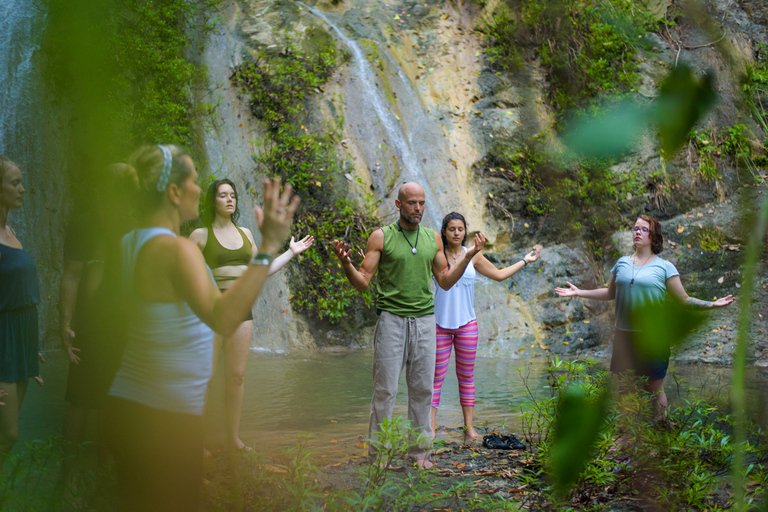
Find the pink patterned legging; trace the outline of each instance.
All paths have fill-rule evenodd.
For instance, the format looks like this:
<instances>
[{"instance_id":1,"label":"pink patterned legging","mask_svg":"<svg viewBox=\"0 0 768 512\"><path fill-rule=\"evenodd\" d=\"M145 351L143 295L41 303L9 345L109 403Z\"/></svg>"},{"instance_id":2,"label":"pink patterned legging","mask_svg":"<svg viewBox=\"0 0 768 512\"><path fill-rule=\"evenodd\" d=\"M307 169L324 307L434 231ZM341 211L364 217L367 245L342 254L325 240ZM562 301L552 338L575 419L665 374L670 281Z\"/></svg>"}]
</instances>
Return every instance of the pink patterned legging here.
<instances>
[{"instance_id":1,"label":"pink patterned legging","mask_svg":"<svg viewBox=\"0 0 768 512\"><path fill-rule=\"evenodd\" d=\"M456 329L447 329L437 326L437 346L432 407L438 408L439 404L442 385L445 379L453 345L456 349L456 371L459 385L460 403L462 407L473 407L475 402L474 367L478 342L478 328L476 319Z\"/></svg>"}]
</instances>

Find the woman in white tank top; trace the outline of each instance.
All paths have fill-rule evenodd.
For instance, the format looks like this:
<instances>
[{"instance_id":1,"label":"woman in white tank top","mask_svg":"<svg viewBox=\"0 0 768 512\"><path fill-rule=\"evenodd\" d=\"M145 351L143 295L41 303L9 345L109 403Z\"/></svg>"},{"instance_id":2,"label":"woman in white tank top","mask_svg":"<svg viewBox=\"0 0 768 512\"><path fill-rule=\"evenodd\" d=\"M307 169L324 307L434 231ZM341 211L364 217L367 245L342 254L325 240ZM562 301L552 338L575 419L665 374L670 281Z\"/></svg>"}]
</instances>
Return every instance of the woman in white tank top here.
<instances>
[{"instance_id":1,"label":"woman in white tank top","mask_svg":"<svg viewBox=\"0 0 768 512\"><path fill-rule=\"evenodd\" d=\"M456 351L456 371L459 384L460 401L464 419L464 429L467 436L474 438L479 437L473 426L474 405L475 401L474 366L478 341L478 330L474 306L474 280L477 273L500 282L510 277L530 262L538 260L541 245L537 247L514 265L501 269L497 268L479 251L467 266L462 276L456 284L447 291L437 287L434 301L437 335L437 347L432 408L432 424L433 438L436 433L436 419L442 385L445 378L452 348ZM464 217L459 213L451 212L443 220L441 234L444 250L449 267L464 258L467 227Z\"/></svg>"},{"instance_id":2,"label":"woman in white tank top","mask_svg":"<svg viewBox=\"0 0 768 512\"><path fill-rule=\"evenodd\" d=\"M159 511L192 511L197 509L202 477L202 413L205 391L212 372L213 331L226 336L237 329L260 293L267 276L270 261L286 240L298 202L298 197L291 198L292 187L288 184L282 194L280 180L264 181L264 210L255 208L263 239L260 252L233 285L222 294L217 287L197 245L179 235L180 223L197 218L200 193L195 167L190 157L177 146L142 146L130 157L128 173L137 187L136 196L141 228L127 234L122 243L127 340L119 370L113 382L106 405L108 438L116 462L121 499L126 510Z\"/></svg>"}]
</instances>

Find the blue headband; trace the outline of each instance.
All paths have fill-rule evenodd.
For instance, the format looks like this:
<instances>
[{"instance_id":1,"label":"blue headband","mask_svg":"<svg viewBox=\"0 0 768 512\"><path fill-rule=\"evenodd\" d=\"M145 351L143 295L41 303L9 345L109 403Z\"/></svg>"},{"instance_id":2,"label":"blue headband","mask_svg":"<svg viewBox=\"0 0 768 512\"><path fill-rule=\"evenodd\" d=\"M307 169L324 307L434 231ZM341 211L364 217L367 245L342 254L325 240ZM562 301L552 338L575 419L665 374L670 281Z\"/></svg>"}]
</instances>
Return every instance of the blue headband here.
<instances>
[{"instance_id":1,"label":"blue headband","mask_svg":"<svg viewBox=\"0 0 768 512\"><path fill-rule=\"evenodd\" d=\"M158 145L158 147L161 151L163 155L163 165L157 184L157 188L158 192L164 192L168 186L173 162L173 157L169 147L162 145Z\"/></svg>"}]
</instances>

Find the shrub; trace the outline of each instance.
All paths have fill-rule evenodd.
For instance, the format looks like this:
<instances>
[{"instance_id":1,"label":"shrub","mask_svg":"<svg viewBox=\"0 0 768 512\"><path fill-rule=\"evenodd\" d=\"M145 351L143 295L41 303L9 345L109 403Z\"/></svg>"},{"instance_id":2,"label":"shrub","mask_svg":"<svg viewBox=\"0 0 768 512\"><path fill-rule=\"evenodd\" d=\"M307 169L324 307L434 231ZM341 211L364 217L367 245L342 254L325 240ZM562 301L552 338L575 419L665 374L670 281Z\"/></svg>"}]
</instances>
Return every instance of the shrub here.
<instances>
[{"instance_id":1,"label":"shrub","mask_svg":"<svg viewBox=\"0 0 768 512\"><path fill-rule=\"evenodd\" d=\"M626 91L637 85L639 80L635 43L652 24L649 16L630 2L622 0L603 0L596 2L585 0L564 0L549 2L530 0L507 0L494 14L484 30L488 37L486 53L489 63L498 70L511 71L520 69L524 60L523 49L531 49L541 60L551 85L550 98L554 107L559 111L579 105L603 92Z\"/></svg>"}]
</instances>

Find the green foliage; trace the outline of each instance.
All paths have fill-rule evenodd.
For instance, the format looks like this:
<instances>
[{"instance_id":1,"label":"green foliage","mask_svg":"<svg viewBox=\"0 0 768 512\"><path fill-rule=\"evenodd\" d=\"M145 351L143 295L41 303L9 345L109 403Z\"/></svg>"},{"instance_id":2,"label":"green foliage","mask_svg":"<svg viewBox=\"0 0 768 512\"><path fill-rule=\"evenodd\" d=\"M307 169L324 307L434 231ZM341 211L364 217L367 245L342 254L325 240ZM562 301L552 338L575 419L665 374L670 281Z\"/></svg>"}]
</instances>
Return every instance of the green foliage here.
<instances>
[{"instance_id":1,"label":"green foliage","mask_svg":"<svg viewBox=\"0 0 768 512\"><path fill-rule=\"evenodd\" d=\"M303 253L299 264L292 272L293 279L300 286L294 286L291 300L295 309L335 324L350 317L349 310L358 303L369 309L374 305L374 290L370 287L360 294L350 285L330 243L318 243ZM348 199L342 199L319 217L316 212L302 211L294 221L297 232L313 234L317 239L322 241L345 240L351 247L363 250L372 231L378 225L378 221L373 215L360 212Z\"/></svg>"},{"instance_id":2,"label":"green foliage","mask_svg":"<svg viewBox=\"0 0 768 512\"><path fill-rule=\"evenodd\" d=\"M518 509L514 505L493 497L468 496L472 491L472 486L467 482L461 482L446 489L441 489L435 482L435 477L424 471L410 472L401 477L395 478L390 466L400 460L407 459L409 447L416 443L421 444L425 442L423 434L416 434L410 427L409 423L400 417L390 420L386 420L381 424L382 429L370 442L374 448L375 454L361 473L362 485L360 490L347 491L334 501L339 510L372 511L388 511L421 510L435 506L434 510L501 511ZM332 505L326 509L337 510Z\"/></svg>"},{"instance_id":3,"label":"green foliage","mask_svg":"<svg viewBox=\"0 0 768 512\"><path fill-rule=\"evenodd\" d=\"M514 152L502 147L492 148L481 169L490 171L492 175L504 177L511 185L502 197L489 197L489 208L511 219L516 211L531 216L555 214L559 220L558 227L583 236L592 247L596 256L600 256L606 240L621 224L621 214L632 210L632 198L642 189L649 186L639 182L636 173L618 175L612 168L616 158L626 153L645 126L651 124L658 128L662 147L669 156L688 135L692 127L712 104L714 94L710 76L698 81L688 68L681 65L671 73L662 85L659 97L651 106L641 106L624 101L592 116L582 113L569 123L563 136L569 150L549 150L539 137L528 142L522 152ZM736 158L748 157L745 129L739 125L728 130L722 150ZM523 208L506 206L520 189L528 195ZM650 186L657 192L663 192L662 181L656 180Z\"/></svg>"},{"instance_id":4,"label":"green foliage","mask_svg":"<svg viewBox=\"0 0 768 512\"><path fill-rule=\"evenodd\" d=\"M495 12L492 20L485 29L488 39L487 57L492 66L505 71L514 71L523 66L523 48L534 49L546 70L551 87L551 101L559 111L579 105L603 92L626 91L637 85L639 81L635 42L651 24L650 17L631 3L620 0L603 0L596 2L585 0L559 0L544 2L534 0L507 1Z\"/></svg>"},{"instance_id":5,"label":"green foliage","mask_svg":"<svg viewBox=\"0 0 768 512\"><path fill-rule=\"evenodd\" d=\"M745 125L740 124L730 127L723 127L719 130L693 130L690 134L690 144L698 155L698 167L693 171L705 181L714 181L722 179L721 172L725 165L731 165L735 167L744 166L753 171L754 178L758 181L763 181L753 169L752 152L748 139L749 130Z\"/></svg>"},{"instance_id":6,"label":"green foliage","mask_svg":"<svg viewBox=\"0 0 768 512\"><path fill-rule=\"evenodd\" d=\"M700 231L697 236L699 245L704 251L717 251L721 249L725 241L723 233L719 229L708 227L710 228L705 228Z\"/></svg>"},{"instance_id":7,"label":"green foliage","mask_svg":"<svg viewBox=\"0 0 768 512\"><path fill-rule=\"evenodd\" d=\"M319 509L318 503L323 499L323 494L312 474L317 470L311 462L309 453L302 444L287 451L274 463L268 463L264 455L256 452L232 456L210 462L216 467L205 476L212 481L205 487L202 510L213 511L248 510L269 512L286 511L303 511Z\"/></svg>"},{"instance_id":8,"label":"green foliage","mask_svg":"<svg viewBox=\"0 0 768 512\"><path fill-rule=\"evenodd\" d=\"M605 108L594 113L578 112L566 128L564 135L565 142L576 155L585 158L603 158L623 156L648 125L655 127L658 131L662 152L668 159L688 140L691 129L714 103L715 95L712 76L707 74L699 81L688 67L680 65L671 72L661 85L659 97L650 105L639 105L632 101L624 101L614 102Z\"/></svg>"},{"instance_id":9,"label":"green foliage","mask_svg":"<svg viewBox=\"0 0 768 512\"><path fill-rule=\"evenodd\" d=\"M524 56L523 47L518 44L518 28L510 10L502 8L494 14L493 21L483 29L487 38L487 45L485 49L486 59L493 69L499 69L508 72L519 71L524 65Z\"/></svg>"},{"instance_id":10,"label":"green foliage","mask_svg":"<svg viewBox=\"0 0 768 512\"><path fill-rule=\"evenodd\" d=\"M77 478L69 485L65 486L61 476L65 455L66 442L59 436L52 436L46 439L27 442L23 448L17 449L10 455L6 457L0 482L0 510L18 512L34 511L67 512L78 510L114 510L114 498L113 493L115 486L114 477L106 472L78 469Z\"/></svg>"},{"instance_id":11,"label":"green foliage","mask_svg":"<svg viewBox=\"0 0 768 512\"><path fill-rule=\"evenodd\" d=\"M294 41L289 43L283 51L269 54L258 54L255 62L242 65L234 70L231 79L250 95L250 105L252 113L273 131L290 131L290 123L300 121L306 108L305 100L313 94L327 81L338 66L349 57L347 53L338 50L334 40L326 36L311 54L303 51L302 46ZM307 37L317 33L314 28Z\"/></svg>"},{"instance_id":12,"label":"green foliage","mask_svg":"<svg viewBox=\"0 0 768 512\"><path fill-rule=\"evenodd\" d=\"M581 474L594 449L600 433L608 416L608 410L610 395L610 388L606 386L601 392L590 396L585 385L571 385L561 392L555 421L552 430L552 442L549 452L549 471L552 477L554 490L558 496L564 497Z\"/></svg>"},{"instance_id":13,"label":"green foliage","mask_svg":"<svg viewBox=\"0 0 768 512\"><path fill-rule=\"evenodd\" d=\"M744 97L756 120L761 126L765 135L768 136L768 112L765 107L768 106L768 45L759 42L756 46L756 53L753 65L746 65L746 77L742 85L742 89Z\"/></svg>"},{"instance_id":14,"label":"green foliage","mask_svg":"<svg viewBox=\"0 0 768 512\"><path fill-rule=\"evenodd\" d=\"M670 407L666 417L656 420L651 413L653 397L644 393L624 394L619 403L620 416L614 411L602 412L610 384L605 372L599 371L594 361L562 361L555 357L548 369L548 383L552 393L547 398L538 398L529 390L529 401L522 406L523 432L534 450L531 471L518 478L536 492L528 498L542 508L560 508L567 503L580 510L602 510L605 502L620 501L641 491L639 497L648 507L666 510L726 509L730 502L719 493L735 449L730 433L734 427L734 418L721 408L699 399L681 399L681 405ZM763 441L765 434L756 423L746 422L747 438L740 446L751 462L749 467L740 469L741 475L753 481L751 500L761 500L768 480L768 449ZM561 501L563 489L569 490L565 503ZM587 464L579 464L584 455L590 455ZM619 439L624 439L624 448L617 450ZM576 412L586 410L589 421ZM573 480L570 490L564 483ZM559 459L561 467L552 463Z\"/></svg>"},{"instance_id":15,"label":"green foliage","mask_svg":"<svg viewBox=\"0 0 768 512\"><path fill-rule=\"evenodd\" d=\"M714 104L716 100L716 93L714 87L714 75L710 73L705 74L701 80L697 79L692 70L686 66L680 65L674 69L661 85L659 97L655 103L653 119L654 123L658 128L662 152L668 160L685 142L689 131Z\"/></svg>"},{"instance_id":16,"label":"green foliage","mask_svg":"<svg viewBox=\"0 0 768 512\"><path fill-rule=\"evenodd\" d=\"M318 242L300 256L291 273L292 295L290 300L296 310L333 324L350 317L355 309L370 309L374 303L371 289L359 294L348 282L331 246L333 239L345 240L353 247L363 248L372 229L379 224L370 205L365 210L357 207L342 194L348 187L342 163L337 159L334 148L338 143L335 130L332 126L323 133L315 133L305 126L311 124L307 103L312 94L319 92L338 66L348 59L348 54L338 50L335 41L319 28L311 28L302 39L291 39L286 48L268 55L259 53L254 63L244 64L234 70L231 79L249 96L251 112L268 126L269 136L255 160L263 174L281 177L284 182L291 183L303 200L294 223L296 233L302 236L312 234Z\"/></svg>"},{"instance_id":17,"label":"green foliage","mask_svg":"<svg viewBox=\"0 0 768 512\"><path fill-rule=\"evenodd\" d=\"M206 112L206 107L194 101L194 88L206 78L205 69L192 59L212 28L208 22L212 10L218 6L220 0L104 0L97 2L70 2L63 0L49 0L44 3L48 11L41 49L41 60L46 84L50 92L69 114L72 125L68 129L72 140L63 159L76 175L71 177L85 184L96 180L88 177L100 173L108 162L121 161L140 144L165 142L181 144L194 153L199 142L194 127ZM80 187L72 187L76 194L89 195Z\"/></svg>"},{"instance_id":18,"label":"green foliage","mask_svg":"<svg viewBox=\"0 0 768 512\"><path fill-rule=\"evenodd\" d=\"M662 303L640 305L632 310L631 315L632 324L644 326L637 334L638 355L648 360L657 360L667 357L669 348L682 343L692 331L701 325L705 318L702 312L670 299Z\"/></svg>"},{"instance_id":19,"label":"green foliage","mask_svg":"<svg viewBox=\"0 0 768 512\"><path fill-rule=\"evenodd\" d=\"M481 165L483 173L504 179L505 185L501 192L487 200L489 208L498 217L513 218L513 212L532 218L555 215L561 228L582 235L597 251L606 239L619 227L621 220L619 213L630 210L632 196L641 185L636 179L612 170L613 161L606 159L567 160L563 154L550 150L541 138L533 138L520 151L513 151L499 146L492 149ZM515 198L522 198L524 204L517 206L515 202Z\"/></svg>"},{"instance_id":20,"label":"green foliage","mask_svg":"<svg viewBox=\"0 0 768 512\"><path fill-rule=\"evenodd\" d=\"M116 122L127 129L130 146L145 142L167 142L191 147L194 141L193 122L200 113L194 102L193 86L205 77L205 69L189 60L187 56L193 46L193 29L202 30L202 37L206 35L205 24L198 18L216 6L219 2L208 0L189 2L178 0L152 1L140 0L127 0L115 4L108 22L114 37L112 52L121 69L116 81L111 99L117 114Z\"/></svg>"}]
</instances>

